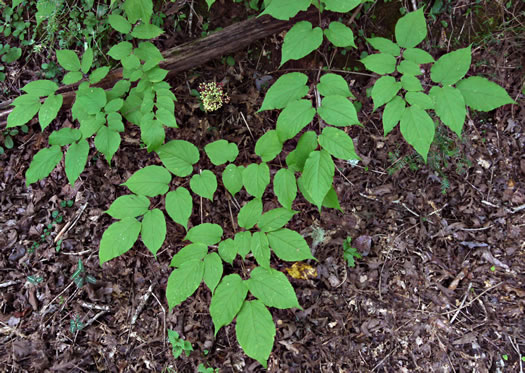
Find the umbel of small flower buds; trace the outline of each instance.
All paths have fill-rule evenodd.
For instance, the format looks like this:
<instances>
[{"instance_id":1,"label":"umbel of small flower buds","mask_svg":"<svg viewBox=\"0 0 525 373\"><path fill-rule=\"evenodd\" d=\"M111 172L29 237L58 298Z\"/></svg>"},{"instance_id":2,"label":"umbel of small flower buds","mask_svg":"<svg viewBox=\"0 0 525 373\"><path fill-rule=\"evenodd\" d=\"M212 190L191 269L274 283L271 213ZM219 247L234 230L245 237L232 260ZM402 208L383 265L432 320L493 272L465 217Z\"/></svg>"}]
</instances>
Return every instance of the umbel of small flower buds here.
<instances>
[{"instance_id":1,"label":"umbel of small flower buds","mask_svg":"<svg viewBox=\"0 0 525 373\"><path fill-rule=\"evenodd\" d=\"M199 86L199 91L201 100L205 111L213 111L217 110L222 107L223 103L229 103L229 98L227 94L223 92L223 87L221 83L211 82L206 83L201 83Z\"/></svg>"}]
</instances>

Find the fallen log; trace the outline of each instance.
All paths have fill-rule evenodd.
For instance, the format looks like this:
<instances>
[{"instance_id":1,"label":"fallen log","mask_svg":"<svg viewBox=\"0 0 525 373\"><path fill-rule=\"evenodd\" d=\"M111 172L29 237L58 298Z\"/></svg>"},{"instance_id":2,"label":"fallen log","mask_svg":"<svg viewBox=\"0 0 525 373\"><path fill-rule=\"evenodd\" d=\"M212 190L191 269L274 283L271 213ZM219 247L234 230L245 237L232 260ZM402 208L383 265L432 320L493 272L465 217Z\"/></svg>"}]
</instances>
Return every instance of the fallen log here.
<instances>
[{"instance_id":1,"label":"fallen log","mask_svg":"<svg viewBox=\"0 0 525 373\"><path fill-rule=\"evenodd\" d=\"M315 21L317 16L317 9L306 12L302 12L289 21L281 21L267 15L246 20L229 26L204 38L194 40L167 50L162 53L165 59L160 63L160 67L169 71L168 77L172 77L178 73L194 68L216 58L242 49L256 41L287 29L298 21L307 20ZM62 109L67 109L72 106L76 89L81 82L60 87L58 91L64 98ZM122 78L122 69L117 69L110 72L107 77L94 86L110 89L116 82ZM10 105L13 100L0 103L0 129L5 127L8 115L14 109Z\"/></svg>"}]
</instances>

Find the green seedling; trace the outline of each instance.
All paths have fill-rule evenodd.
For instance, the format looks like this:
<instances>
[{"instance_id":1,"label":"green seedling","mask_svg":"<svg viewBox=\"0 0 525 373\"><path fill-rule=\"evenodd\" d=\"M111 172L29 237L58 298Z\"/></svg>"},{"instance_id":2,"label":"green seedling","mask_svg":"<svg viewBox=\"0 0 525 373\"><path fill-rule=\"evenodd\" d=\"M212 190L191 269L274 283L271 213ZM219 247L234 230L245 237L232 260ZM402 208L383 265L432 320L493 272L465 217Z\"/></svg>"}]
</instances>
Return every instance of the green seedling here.
<instances>
[{"instance_id":1,"label":"green seedling","mask_svg":"<svg viewBox=\"0 0 525 373\"><path fill-rule=\"evenodd\" d=\"M74 334L78 332L83 329L85 325L81 320L80 316L76 315L78 316L74 316L70 321L70 331L73 335Z\"/></svg>"},{"instance_id":2,"label":"green seedling","mask_svg":"<svg viewBox=\"0 0 525 373\"><path fill-rule=\"evenodd\" d=\"M343 256L347 263L349 267L355 267L355 259L361 259L363 256L359 253L357 249L351 246L352 237L347 237L343 243Z\"/></svg>"},{"instance_id":3,"label":"green seedling","mask_svg":"<svg viewBox=\"0 0 525 373\"><path fill-rule=\"evenodd\" d=\"M92 276L86 273L85 268L80 258L78 264L78 265L76 270L71 277L72 279L75 283L77 287L77 288L81 288L86 282L89 283L94 284L96 283L96 279Z\"/></svg>"},{"instance_id":4,"label":"green seedling","mask_svg":"<svg viewBox=\"0 0 525 373\"><path fill-rule=\"evenodd\" d=\"M187 357L188 357L193 350L191 343L182 339L176 331L168 329L168 338L172 346L172 354L175 359L179 358L183 351Z\"/></svg>"}]
</instances>

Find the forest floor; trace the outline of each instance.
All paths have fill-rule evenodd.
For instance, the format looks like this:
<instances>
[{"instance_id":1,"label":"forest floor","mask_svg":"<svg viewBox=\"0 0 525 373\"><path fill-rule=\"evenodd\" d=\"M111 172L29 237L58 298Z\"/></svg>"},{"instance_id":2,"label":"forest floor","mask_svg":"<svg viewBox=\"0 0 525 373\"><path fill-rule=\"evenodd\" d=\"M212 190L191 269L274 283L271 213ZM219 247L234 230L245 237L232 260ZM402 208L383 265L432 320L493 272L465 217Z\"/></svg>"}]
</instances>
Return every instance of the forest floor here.
<instances>
[{"instance_id":1,"label":"forest floor","mask_svg":"<svg viewBox=\"0 0 525 373\"><path fill-rule=\"evenodd\" d=\"M306 279L291 279L303 310L272 310L277 328L276 341L269 362L269 372L524 372L525 363L525 100L522 92L525 74L523 14L525 3L519 2L507 12L501 4L493 13L485 1L477 14L458 3L430 22L429 52L435 56L473 43L473 62L470 74L485 76L503 86L519 105L508 105L486 114L471 112L460 140L445 129L439 131L426 166L404 142L398 129L383 137L380 112L373 112L366 91L376 78L344 70L360 57L351 51L344 55L325 48L305 59L278 68L283 33L257 42L251 47L181 74L170 82L177 97L176 116L181 128L168 133L171 138L187 139L198 146L223 138L240 146L239 162L254 162L254 139L275 126L277 112L257 113L266 91L259 84L267 77L274 80L286 71L301 70L315 80L321 64L342 72L362 106L359 117L363 127L353 126L350 132L362 161L357 166L338 160L334 185L344 212L328 209L319 210L302 199L295 200L294 209L300 211L290 225L306 237L318 262L307 263L316 269L317 276ZM48 134L31 125L27 134L16 135L15 146L0 157L0 371L4 372L133 372L137 371L196 372L199 363L226 372L263 371L259 364L242 353L231 324L214 336L208 309L211 293L202 286L180 306L168 312L165 291L171 256L182 247L183 228L168 223L168 237L156 260L139 242L125 255L100 267L98 256L99 239L112 220L104 212L116 197L128 192L121 184L136 170L155 161L140 145L138 128L129 128L111 166L92 152L85 172L73 187L68 184L62 166L41 182L26 187L24 174L34 154L45 145ZM395 22L393 2L371 8L357 20L355 30L390 38ZM201 81L222 81L232 101L219 111L206 114L199 109L198 99L190 94ZM218 3L206 20L209 29L227 26L246 16L244 4ZM204 221L211 217L225 228L225 234L236 232L223 194L201 205ZM173 360L165 329L173 329L194 346L192 354ZM14 70L6 99L15 97L37 68L29 64ZM186 30L174 31L166 27L167 35L157 42L162 49L190 40ZM343 242L348 236L362 256L352 269L343 258ZM77 287L71 278L80 262L96 283ZM264 196L265 210L277 206L276 197L268 190ZM206 21L195 16L192 35L200 34ZM71 119L65 112L55 121L58 128ZM286 263L275 261L272 266L286 273ZM70 332L76 321L85 327Z\"/></svg>"}]
</instances>

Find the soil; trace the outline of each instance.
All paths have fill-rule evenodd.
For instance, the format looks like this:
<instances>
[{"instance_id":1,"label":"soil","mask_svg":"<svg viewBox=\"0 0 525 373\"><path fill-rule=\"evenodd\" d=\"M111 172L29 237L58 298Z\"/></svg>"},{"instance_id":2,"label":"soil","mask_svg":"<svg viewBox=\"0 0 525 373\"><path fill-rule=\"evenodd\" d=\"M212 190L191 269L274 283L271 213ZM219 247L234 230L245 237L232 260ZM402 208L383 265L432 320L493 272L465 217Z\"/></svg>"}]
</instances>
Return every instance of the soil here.
<instances>
[{"instance_id":1,"label":"soil","mask_svg":"<svg viewBox=\"0 0 525 373\"><path fill-rule=\"evenodd\" d=\"M499 4L488 33L481 26L494 10L480 5L477 12L467 2L459 1L437 14L426 46L435 57L474 42L471 74L485 76L503 86L517 103L483 114L470 111L461 140L443 128L432 148L428 164L423 164L402 138L398 129L383 137L380 112L373 112L367 90L376 78L344 70L360 58L353 49L344 55L325 45L310 57L278 68L283 34L275 35L231 56L235 62L231 67L225 57L189 71L170 82L177 97L177 119L181 129L168 131L168 138L187 139L199 147L221 138L239 144L238 164L256 162L254 139L275 126L277 111L257 113L266 91L260 79L269 76L273 81L284 72L299 70L309 75L310 83L318 77L320 65L335 61L328 68L342 72L362 106L359 117L363 127L354 126L349 130L362 161L357 166L339 160L334 184L344 213L329 209L318 210L299 197L293 205L299 212L289 226L305 235L318 262L308 261L318 274L307 279L291 279L303 310L271 310L278 330L267 370L276 372L523 372L525 365L525 119L523 42L525 2L517 2L508 9ZM180 306L169 312L165 295L170 259L183 245L184 229L168 222L168 236L156 260L140 242L126 254L100 267L98 256L100 238L113 219L104 213L115 198L129 192L121 184L134 172L148 164L160 164L159 159L141 147L139 129L130 125L111 165L92 151L85 171L74 187L68 184L62 164L45 180L26 187L24 175L34 154L46 144L51 128L42 133L34 123L27 134L16 135L14 148L0 156L0 370L4 372L174 372L196 372L200 363L224 372L260 372L262 367L243 353L236 340L233 324L223 328L215 338L208 310L211 294L204 286ZM190 223L213 222L220 224L228 237L237 229L230 213L237 211L220 186L213 202L194 201L196 212ZM199 8L191 26L193 35L200 35L206 22L209 30L225 26L252 14L244 5L220 1L210 14ZM380 3L357 17L354 30L389 37L392 32L392 3ZM191 91L202 81L221 81L232 100L216 113L203 113ZM167 328L173 329L193 345L194 352L174 360L167 338ZM157 42L162 48L188 40L188 20L180 32L175 31ZM347 236L362 255L351 268L343 258L343 243ZM228 271L245 274L255 265L252 257L242 264L239 258ZM276 198L269 188L264 196L265 210L279 206ZM84 282L79 288L71 278L82 261ZM284 272L292 265L273 258L271 266ZM272 162L276 170L294 144L286 144L285 152ZM51 127L71 126L66 112ZM221 172L202 156L199 167ZM188 181L176 177L171 189ZM76 320L84 325L81 330L74 330ZM29 76L22 68L14 76ZM242 191L237 201L248 200ZM367 47L358 39L359 51ZM24 85L10 81L10 88ZM383 28L376 21L385 18ZM89 274L97 283L88 283Z\"/></svg>"}]
</instances>

